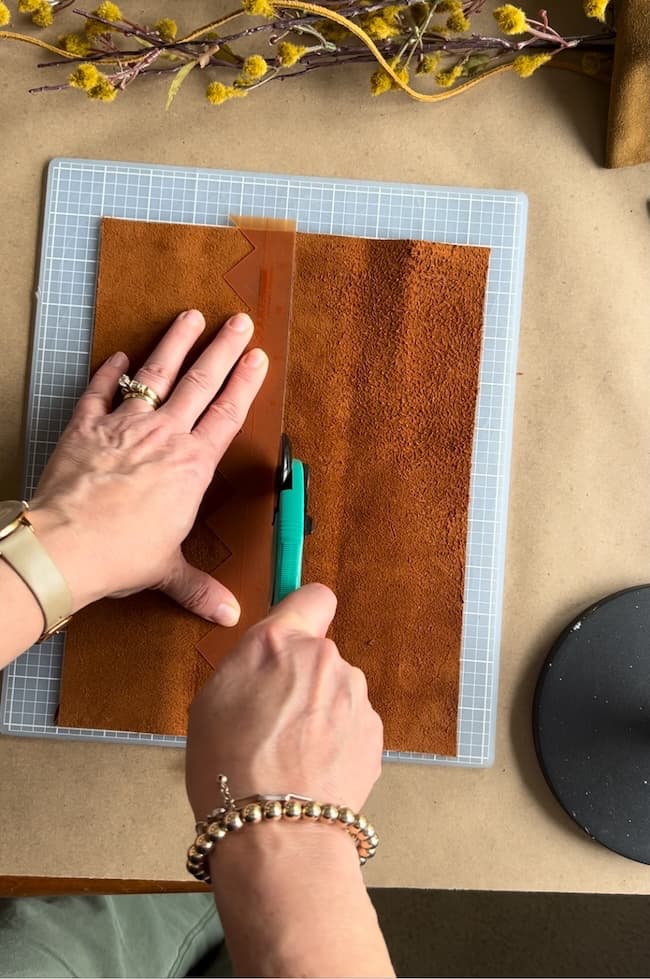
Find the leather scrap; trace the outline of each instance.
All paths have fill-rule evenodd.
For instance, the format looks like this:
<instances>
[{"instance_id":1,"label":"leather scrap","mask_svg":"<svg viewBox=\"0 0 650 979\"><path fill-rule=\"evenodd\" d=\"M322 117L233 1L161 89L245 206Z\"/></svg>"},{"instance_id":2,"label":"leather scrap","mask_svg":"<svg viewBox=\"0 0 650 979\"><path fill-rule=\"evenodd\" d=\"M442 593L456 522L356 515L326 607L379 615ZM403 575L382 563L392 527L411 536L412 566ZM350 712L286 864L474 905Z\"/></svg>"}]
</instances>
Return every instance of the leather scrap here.
<instances>
[{"instance_id":1,"label":"leather scrap","mask_svg":"<svg viewBox=\"0 0 650 979\"><path fill-rule=\"evenodd\" d=\"M184 734L190 700L241 631L267 613L272 591L272 524L275 478L283 408L295 230L285 223L256 225L245 234L236 228L214 228L108 219L102 221L94 338L91 359L92 371L118 348L126 351L134 368L141 364L180 310L196 307L202 309L208 326L186 362L192 362L230 315L242 309L242 301L223 276L251 253L250 233L261 247L266 278L254 305L243 304L256 321L254 342L266 349L270 359L268 376L244 426L227 453L202 504L196 523L182 548L187 558L234 590L242 609L240 624L233 629L214 627L154 591L116 601L107 599L78 613L67 631L61 691L60 723L64 726L146 731L158 734ZM278 275L268 272L277 263Z\"/></svg>"},{"instance_id":2,"label":"leather scrap","mask_svg":"<svg viewBox=\"0 0 650 979\"><path fill-rule=\"evenodd\" d=\"M609 111L607 146L607 166L614 168L650 162L650 6L646 0L616 0L616 37Z\"/></svg>"}]
</instances>

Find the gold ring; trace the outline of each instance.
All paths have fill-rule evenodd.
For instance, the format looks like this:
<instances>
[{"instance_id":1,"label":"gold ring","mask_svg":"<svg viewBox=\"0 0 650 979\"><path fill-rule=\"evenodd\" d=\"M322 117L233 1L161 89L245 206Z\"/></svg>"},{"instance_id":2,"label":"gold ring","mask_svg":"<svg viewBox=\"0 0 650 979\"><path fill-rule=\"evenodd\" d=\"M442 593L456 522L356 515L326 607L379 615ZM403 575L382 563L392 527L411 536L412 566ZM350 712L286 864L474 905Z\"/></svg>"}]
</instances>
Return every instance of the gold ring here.
<instances>
[{"instance_id":1,"label":"gold ring","mask_svg":"<svg viewBox=\"0 0 650 979\"><path fill-rule=\"evenodd\" d=\"M148 403L155 409L159 408L162 403L161 398L154 389L136 380L130 379L128 375L124 374L119 378L119 384L122 394L123 401L135 398L144 400Z\"/></svg>"}]
</instances>

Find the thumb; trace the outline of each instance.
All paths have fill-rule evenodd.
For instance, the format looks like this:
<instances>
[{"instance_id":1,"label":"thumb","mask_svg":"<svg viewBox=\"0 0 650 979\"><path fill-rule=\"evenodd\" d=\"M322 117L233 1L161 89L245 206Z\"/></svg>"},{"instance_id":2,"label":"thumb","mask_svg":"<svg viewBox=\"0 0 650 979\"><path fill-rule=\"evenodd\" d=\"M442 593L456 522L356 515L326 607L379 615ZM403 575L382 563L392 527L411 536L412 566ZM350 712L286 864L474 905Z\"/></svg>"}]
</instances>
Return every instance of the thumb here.
<instances>
[{"instance_id":1,"label":"thumb","mask_svg":"<svg viewBox=\"0 0 650 979\"><path fill-rule=\"evenodd\" d=\"M314 583L306 585L291 593L272 609L267 621L279 623L288 631L324 638L335 615L337 601L333 592L326 586Z\"/></svg>"},{"instance_id":2,"label":"thumb","mask_svg":"<svg viewBox=\"0 0 650 979\"><path fill-rule=\"evenodd\" d=\"M207 573L196 568L185 559L180 551L160 590L189 611L209 621L225 626L235 626L239 620L241 611L238 601L230 591Z\"/></svg>"}]
</instances>

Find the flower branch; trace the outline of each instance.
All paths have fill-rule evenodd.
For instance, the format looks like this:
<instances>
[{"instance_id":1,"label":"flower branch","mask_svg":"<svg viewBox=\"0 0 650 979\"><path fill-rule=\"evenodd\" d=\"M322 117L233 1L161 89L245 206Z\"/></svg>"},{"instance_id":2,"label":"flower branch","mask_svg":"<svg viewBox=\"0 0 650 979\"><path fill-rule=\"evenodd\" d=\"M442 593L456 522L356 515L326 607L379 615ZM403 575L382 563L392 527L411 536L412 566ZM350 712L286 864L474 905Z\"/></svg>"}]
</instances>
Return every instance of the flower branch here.
<instances>
[{"instance_id":1,"label":"flower branch","mask_svg":"<svg viewBox=\"0 0 650 979\"><path fill-rule=\"evenodd\" d=\"M473 32L471 18L485 9L488 0L373 0L365 5L363 0L243 0L242 6L179 36L176 21L164 17L152 25L137 22L124 15L116 3L106 0L93 10L71 9L82 30L58 36L57 43L18 31L0 29L1 39L37 45L56 57L37 66L42 70L53 70L65 64L74 68L65 80L32 88L34 93L79 89L92 99L109 103L144 76L172 78L167 101L169 105L190 73L196 69L208 74L207 98L213 105L247 96L269 82L301 77L308 72L359 63L375 63L369 86L373 95L399 90L421 102L435 102L460 93L495 74L511 70L526 78L545 65L571 68L601 79L608 76L615 37L607 0L582 0L586 15L603 23L599 31L579 34L565 36L552 25L545 9L533 16L511 3L497 5L492 11L500 33L491 35ZM49 26L74 0L17 0L17 16L31 17L35 25ZM7 3L0 0L0 28L8 26L12 15ZM265 51L251 55L239 49L259 37ZM414 89L412 76L422 79Z\"/></svg>"}]
</instances>

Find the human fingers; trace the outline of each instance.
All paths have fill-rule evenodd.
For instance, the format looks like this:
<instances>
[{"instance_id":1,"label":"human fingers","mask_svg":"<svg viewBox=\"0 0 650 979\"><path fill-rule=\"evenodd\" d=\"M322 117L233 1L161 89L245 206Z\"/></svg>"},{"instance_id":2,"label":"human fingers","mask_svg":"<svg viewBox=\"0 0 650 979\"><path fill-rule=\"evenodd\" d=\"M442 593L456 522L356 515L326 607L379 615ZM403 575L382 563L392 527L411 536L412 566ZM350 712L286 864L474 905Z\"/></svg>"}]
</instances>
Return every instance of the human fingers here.
<instances>
[{"instance_id":1,"label":"human fingers","mask_svg":"<svg viewBox=\"0 0 650 979\"><path fill-rule=\"evenodd\" d=\"M230 318L195 363L179 381L171 396L161 410L175 421L182 428L189 431L219 391L228 375L235 365L248 344L253 331L253 323L248 315L240 313Z\"/></svg>"},{"instance_id":2,"label":"human fingers","mask_svg":"<svg viewBox=\"0 0 650 979\"><path fill-rule=\"evenodd\" d=\"M336 611L337 600L333 592L326 586L314 582L300 588L290 594L273 608L270 614L263 622L261 626L279 626L289 634L301 633L318 638L325 637Z\"/></svg>"},{"instance_id":3,"label":"human fingers","mask_svg":"<svg viewBox=\"0 0 650 979\"><path fill-rule=\"evenodd\" d=\"M143 365L135 375L134 380L148 386L164 401L170 392L185 358L205 328L205 319L200 311L192 309L179 314ZM118 411L133 413L152 411L154 407L143 398L135 397L124 400Z\"/></svg>"},{"instance_id":4,"label":"human fingers","mask_svg":"<svg viewBox=\"0 0 650 979\"><path fill-rule=\"evenodd\" d=\"M251 405L260 389L265 378L268 368L268 358L264 352L254 348L239 361L225 387L209 408L194 430L194 436L208 445L215 466L219 462L232 440L242 428Z\"/></svg>"},{"instance_id":5,"label":"human fingers","mask_svg":"<svg viewBox=\"0 0 650 979\"><path fill-rule=\"evenodd\" d=\"M208 574L194 567L178 552L177 558L160 588L167 595L189 611L209 621L225 626L235 626L239 620L241 612L238 601L230 591Z\"/></svg>"},{"instance_id":6,"label":"human fingers","mask_svg":"<svg viewBox=\"0 0 650 979\"><path fill-rule=\"evenodd\" d=\"M119 352L114 354L105 361L95 373L91 379L86 390L81 397L75 409L73 417L92 417L103 416L109 412L117 389L119 376L128 368L128 359L124 353Z\"/></svg>"}]
</instances>

